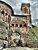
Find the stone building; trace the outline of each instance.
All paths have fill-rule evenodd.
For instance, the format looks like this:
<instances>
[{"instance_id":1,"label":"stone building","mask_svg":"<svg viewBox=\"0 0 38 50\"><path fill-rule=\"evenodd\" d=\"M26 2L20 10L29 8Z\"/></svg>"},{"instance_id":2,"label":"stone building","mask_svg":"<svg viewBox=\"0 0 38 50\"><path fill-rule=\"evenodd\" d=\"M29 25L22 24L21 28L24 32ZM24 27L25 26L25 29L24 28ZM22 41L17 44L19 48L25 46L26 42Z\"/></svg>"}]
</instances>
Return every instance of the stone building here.
<instances>
[{"instance_id":1,"label":"stone building","mask_svg":"<svg viewBox=\"0 0 38 50\"><path fill-rule=\"evenodd\" d=\"M12 18L10 22L10 27L11 25L10 30L11 28L14 32L16 30L21 32L24 33L28 31L28 26L29 28L28 23L29 25L29 19L27 19L27 16L23 15L15 15L13 16L12 17Z\"/></svg>"},{"instance_id":2,"label":"stone building","mask_svg":"<svg viewBox=\"0 0 38 50\"><path fill-rule=\"evenodd\" d=\"M22 30L23 33L24 31L27 32L28 29L28 26L30 26L30 22L31 22L31 15L30 15L30 4L29 3L22 3L22 5L21 5L21 13L22 13L22 15L14 15L12 16L11 15L7 13L7 11L4 10L0 10L2 15L2 20L5 21L5 22L10 23L10 28L14 30L20 30L21 31ZM2 9L2 8L1 9ZM9 12L9 11L8 11ZM3 14L2 13L3 13ZM14 14L14 13L13 13Z\"/></svg>"},{"instance_id":3,"label":"stone building","mask_svg":"<svg viewBox=\"0 0 38 50\"><path fill-rule=\"evenodd\" d=\"M0 3L0 6L1 8L0 8L0 18L1 18L1 21L4 21L5 23L7 23L8 27L9 30L12 30L13 33L15 32L17 34L16 32L17 32L21 34L21 33L28 33L29 30L29 26L30 26L31 22L30 22L31 21L31 15L30 15L30 4L29 3L26 4L26 3L22 3L22 5L21 5L21 12L22 14L21 15L15 15L14 12L11 11L11 9L3 4ZM9 43L12 42L13 45L13 40L18 38L18 39L20 38L19 36L14 36L12 35L8 37L8 41L9 41ZM8 9L8 12L7 12ZM10 34L10 31L9 34ZM7 7L7 9L6 8ZM12 14L13 14L13 15ZM18 37L19 37L19 38ZM23 41L23 40L22 40ZM16 45L16 44L15 45Z\"/></svg>"},{"instance_id":4,"label":"stone building","mask_svg":"<svg viewBox=\"0 0 38 50\"><path fill-rule=\"evenodd\" d=\"M24 32L23 33L28 31L28 28L31 24L31 20L30 7L30 3L22 3L21 6L21 11L22 15L15 15L11 17L11 22L10 22L13 30L17 30L15 29L22 31L20 32Z\"/></svg>"},{"instance_id":5,"label":"stone building","mask_svg":"<svg viewBox=\"0 0 38 50\"><path fill-rule=\"evenodd\" d=\"M2 20L4 20L5 17L5 22L7 17L5 16L10 15L14 15L14 12L12 7L6 3L2 1L0 1L0 20L4 19Z\"/></svg>"}]
</instances>

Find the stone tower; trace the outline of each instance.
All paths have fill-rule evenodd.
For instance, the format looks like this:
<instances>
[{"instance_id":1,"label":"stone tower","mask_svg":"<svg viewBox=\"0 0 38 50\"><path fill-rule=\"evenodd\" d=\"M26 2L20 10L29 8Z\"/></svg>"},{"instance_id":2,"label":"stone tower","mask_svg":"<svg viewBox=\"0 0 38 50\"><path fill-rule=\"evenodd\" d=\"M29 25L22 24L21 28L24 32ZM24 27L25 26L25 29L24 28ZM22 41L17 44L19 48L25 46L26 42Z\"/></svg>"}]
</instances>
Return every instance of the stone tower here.
<instances>
[{"instance_id":1,"label":"stone tower","mask_svg":"<svg viewBox=\"0 0 38 50\"><path fill-rule=\"evenodd\" d=\"M31 24L31 19L30 8L30 3L22 3L21 6L21 11L22 15L28 16L27 17L27 19L29 23L28 26Z\"/></svg>"}]
</instances>

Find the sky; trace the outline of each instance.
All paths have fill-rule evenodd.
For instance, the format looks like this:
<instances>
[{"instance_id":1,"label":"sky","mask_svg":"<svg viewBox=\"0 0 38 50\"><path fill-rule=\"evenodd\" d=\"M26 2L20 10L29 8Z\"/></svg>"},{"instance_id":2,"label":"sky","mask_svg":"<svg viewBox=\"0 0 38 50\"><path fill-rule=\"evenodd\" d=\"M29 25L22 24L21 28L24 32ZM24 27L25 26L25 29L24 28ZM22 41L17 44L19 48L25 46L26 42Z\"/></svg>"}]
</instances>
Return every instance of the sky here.
<instances>
[{"instance_id":1,"label":"sky","mask_svg":"<svg viewBox=\"0 0 38 50\"><path fill-rule=\"evenodd\" d=\"M32 24L36 25L37 27L38 25L38 0L30 0L30 3L31 7L30 8L31 12Z\"/></svg>"},{"instance_id":2,"label":"sky","mask_svg":"<svg viewBox=\"0 0 38 50\"><path fill-rule=\"evenodd\" d=\"M32 24L38 26L38 0L2 0L5 2L9 4L9 6L10 4L13 9L15 14L17 14L21 15L21 12L20 7L21 9L21 5L22 1L24 3L30 3L31 6L30 7L31 14Z\"/></svg>"}]
</instances>

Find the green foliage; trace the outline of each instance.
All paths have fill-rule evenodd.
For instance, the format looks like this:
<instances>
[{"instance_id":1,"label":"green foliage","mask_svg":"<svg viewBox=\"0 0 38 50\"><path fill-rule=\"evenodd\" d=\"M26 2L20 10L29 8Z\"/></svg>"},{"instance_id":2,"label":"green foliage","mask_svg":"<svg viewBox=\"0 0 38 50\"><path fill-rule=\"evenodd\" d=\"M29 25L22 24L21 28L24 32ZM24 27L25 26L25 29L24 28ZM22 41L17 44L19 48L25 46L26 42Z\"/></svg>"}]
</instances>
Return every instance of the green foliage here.
<instances>
[{"instance_id":1,"label":"green foliage","mask_svg":"<svg viewBox=\"0 0 38 50\"><path fill-rule=\"evenodd\" d=\"M38 40L38 27L33 27L31 28L30 28L28 33L31 38L32 36L33 40Z\"/></svg>"}]
</instances>

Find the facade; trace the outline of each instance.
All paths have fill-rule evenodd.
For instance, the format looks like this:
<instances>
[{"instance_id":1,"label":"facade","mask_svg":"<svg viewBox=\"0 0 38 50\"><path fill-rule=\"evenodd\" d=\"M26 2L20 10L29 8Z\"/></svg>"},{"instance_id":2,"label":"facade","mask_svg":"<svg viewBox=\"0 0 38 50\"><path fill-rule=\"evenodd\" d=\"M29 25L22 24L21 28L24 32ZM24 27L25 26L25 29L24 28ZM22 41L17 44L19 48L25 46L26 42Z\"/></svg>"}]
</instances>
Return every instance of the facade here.
<instances>
[{"instance_id":1,"label":"facade","mask_svg":"<svg viewBox=\"0 0 38 50\"><path fill-rule=\"evenodd\" d=\"M7 36L8 38L9 46L11 42L13 44L11 45L12 47L14 43L14 46L16 46L16 42L14 42L18 39L18 40L22 39L22 41L24 40L23 37L21 38L20 34L23 33L28 33L30 24L31 19L30 10L30 4L28 4L22 3L21 7L21 11L22 15L16 15L13 13L12 12L13 15L11 15L11 10L8 9L8 13L4 8L0 8L0 20L5 22L8 26L8 28L9 32ZM19 33L20 33L19 36L15 36L15 35L13 37L14 32L15 34ZM10 35L10 31L11 29L13 33L11 34L13 35ZM2 5L1 3L0 6ZM5 8L6 8L6 7L5 6ZM18 38L18 37L19 37L20 38Z\"/></svg>"},{"instance_id":2,"label":"facade","mask_svg":"<svg viewBox=\"0 0 38 50\"><path fill-rule=\"evenodd\" d=\"M29 25L28 27L29 21L30 20L26 18L28 17L24 15L14 15L16 16L12 16L12 20L10 21L11 29L13 29L14 32L15 30L20 32L23 33L28 32L28 29Z\"/></svg>"}]
</instances>

